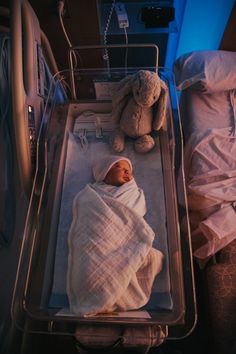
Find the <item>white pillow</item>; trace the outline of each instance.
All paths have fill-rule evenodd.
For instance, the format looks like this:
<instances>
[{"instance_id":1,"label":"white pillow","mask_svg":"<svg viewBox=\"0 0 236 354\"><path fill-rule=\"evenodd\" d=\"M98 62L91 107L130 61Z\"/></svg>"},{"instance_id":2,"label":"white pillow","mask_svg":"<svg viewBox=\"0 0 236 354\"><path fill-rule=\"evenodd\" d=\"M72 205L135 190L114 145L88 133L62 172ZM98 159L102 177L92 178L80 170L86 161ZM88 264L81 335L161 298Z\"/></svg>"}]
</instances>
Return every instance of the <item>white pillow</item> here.
<instances>
[{"instance_id":1,"label":"white pillow","mask_svg":"<svg viewBox=\"0 0 236 354\"><path fill-rule=\"evenodd\" d=\"M196 51L189 53L183 55L176 60L174 64L174 71L177 88L183 90L191 87L192 89L199 90L203 92L210 93L230 90L236 88L236 52L222 51L219 50L215 51Z\"/></svg>"}]
</instances>

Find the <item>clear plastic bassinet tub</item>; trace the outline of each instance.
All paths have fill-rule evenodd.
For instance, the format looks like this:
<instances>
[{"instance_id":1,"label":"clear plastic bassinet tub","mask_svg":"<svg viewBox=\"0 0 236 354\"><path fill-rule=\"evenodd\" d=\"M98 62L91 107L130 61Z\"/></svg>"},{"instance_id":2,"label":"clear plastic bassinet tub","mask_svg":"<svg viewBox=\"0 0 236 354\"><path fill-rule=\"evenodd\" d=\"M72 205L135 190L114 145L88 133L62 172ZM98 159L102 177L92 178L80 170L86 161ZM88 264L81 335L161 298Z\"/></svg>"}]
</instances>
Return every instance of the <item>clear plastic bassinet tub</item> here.
<instances>
[{"instance_id":1,"label":"clear plastic bassinet tub","mask_svg":"<svg viewBox=\"0 0 236 354\"><path fill-rule=\"evenodd\" d=\"M125 151L121 154L130 158L134 165L135 177L138 183L143 189L146 197L148 208L146 219L157 235L153 245L162 251L164 258L163 268L154 283L152 293L147 304L143 307L134 311L120 312L86 317L77 316L70 312L66 290L66 277L68 252L67 237L72 218L72 203L75 196L87 183L91 182L91 166L93 158L109 153L109 137L114 128L111 115L111 105L110 88L125 76L134 74L140 69L155 71L155 67L147 68L111 68L108 75L107 69L86 69L73 71L75 90L70 95L71 83L71 71L61 71L54 79L51 86L42 122L37 149L37 165L23 239L12 305L12 317L17 326L25 331L69 335L74 335L87 345L94 344L102 346L122 338L123 343L141 345L148 340L151 346L159 345L165 338L179 338L187 336L193 330L196 320L195 291L194 287L188 218L186 214L184 176L181 168L182 154L182 136L173 74L165 68L158 68L159 75L165 82L169 89L166 119L161 129L153 135L155 142L154 150L146 154L135 153L132 139L127 139Z\"/></svg>"}]
</instances>

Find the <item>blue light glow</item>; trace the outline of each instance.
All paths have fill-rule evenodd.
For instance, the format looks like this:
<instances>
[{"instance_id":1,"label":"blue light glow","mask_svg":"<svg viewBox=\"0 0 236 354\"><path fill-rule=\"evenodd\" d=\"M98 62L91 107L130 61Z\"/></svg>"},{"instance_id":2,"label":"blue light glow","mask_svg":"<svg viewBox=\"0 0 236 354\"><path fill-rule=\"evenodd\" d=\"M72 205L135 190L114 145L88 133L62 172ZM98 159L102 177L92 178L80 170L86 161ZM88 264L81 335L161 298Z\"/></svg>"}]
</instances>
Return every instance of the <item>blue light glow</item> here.
<instances>
[{"instance_id":1,"label":"blue light glow","mask_svg":"<svg viewBox=\"0 0 236 354\"><path fill-rule=\"evenodd\" d=\"M195 50L213 50L218 49L224 32L225 27L231 12L235 0L187 0L185 10L182 26L180 34L176 57L178 57L182 54Z\"/></svg>"}]
</instances>

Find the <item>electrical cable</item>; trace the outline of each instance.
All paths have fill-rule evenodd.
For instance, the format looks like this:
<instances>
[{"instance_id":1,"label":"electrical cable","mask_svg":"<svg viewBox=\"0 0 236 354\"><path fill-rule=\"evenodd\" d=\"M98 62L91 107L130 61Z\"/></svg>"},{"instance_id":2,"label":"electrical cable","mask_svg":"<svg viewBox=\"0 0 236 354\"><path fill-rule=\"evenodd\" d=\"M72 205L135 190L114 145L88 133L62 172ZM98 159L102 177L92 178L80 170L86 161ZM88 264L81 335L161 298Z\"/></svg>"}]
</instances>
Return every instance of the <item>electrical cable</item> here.
<instances>
[{"instance_id":1,"label":"electrical cable","mask_svg":"<svg viewBox=\"0 0 236 354\"><path fill-rule=\"evenodd\" d=\"M128 47L126 47L125 54L125 74L127 74L128 58ZM126 27L124 27L125 40L125 44L128 45L128 37L126 29Z\"/></svg>"},{"instance_id":2,"label":"electrical cable","mask_svg":"<svg viewBox=\"0 0 236 354\"><path fill-rule=\"evenodd\" d=\"M63 20L64 5L64 1L63 0L59 0L61 1L58 1L58 5L57 7L60 24L64 34L66 40L69 47L71 48L73 47L68 35L65 28ZM77 68L78 63L77 59L77 55L79 59L82 66L82 59L78 52L78 51L73 50L72 53L74 60L74 68Z\"/></svg>"},{"instance_id":3,"label":"electrical cable","mask_svg":"<svg viewBox=\"0 0 236 354\"><path fill-rule=\"evenodd\" d=\"M117 0L113 0L112 2L108 16L108 17L104 32L104 45L107 46L107 35L109 28L111 20L115 5L115 1ZM104 51L103 59L106 60L107 66L108 74L110 77L110 60L108 50L106 47Z\"/></svg>"},{"instance_id":4,"label":"electrical cable","mask_svg":"<svg viewBox=\"0 0 236 354\"><path fill-rule=\"evenodd\" d=\"M0 129L1 143L3 148L1 151L1 161L4 165L0 167L1 175L1 182L0 189L1 197L0 199L1 205L0 246L9 246L14 233L15 223L15 212L16 214L15 205L14 178L14 164L13 160L14 158L13 154L11 134L12 129L11 124L11 118L12 112L10 103L11 99L11 88L10 57L9 52L10 44L10 40L8 36L1 37L0 38L1 47L0 50Z\"/></svg>"}]
</instances>

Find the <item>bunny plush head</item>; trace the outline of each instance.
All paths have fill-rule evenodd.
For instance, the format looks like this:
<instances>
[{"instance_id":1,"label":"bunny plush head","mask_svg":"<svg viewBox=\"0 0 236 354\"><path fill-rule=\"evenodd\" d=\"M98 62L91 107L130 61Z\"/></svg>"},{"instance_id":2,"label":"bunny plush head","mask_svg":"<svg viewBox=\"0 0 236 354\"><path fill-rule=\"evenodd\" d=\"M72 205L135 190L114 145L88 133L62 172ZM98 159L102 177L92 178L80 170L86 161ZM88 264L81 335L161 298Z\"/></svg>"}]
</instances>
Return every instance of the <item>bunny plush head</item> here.
<instances>
[{"instance_id":1,"label":"bunny plush head","mask_svg":"<svg viewBox=\"0 0 236 354\"><path fill-rule=\"evenodd\" d=\"M111 140L113 150L117 152L123 151L125 144L125 136L127 136L135 139L135 149L139 152L148 152L154 147L155 142L150 133L160 129L164 121L166 113L167 97L168 90L166 84L159 77L157 73L146 70L139 70L136 74L128 76L119 82L112 98L113 108L112 114L114 120L118 126ZM154 106L156 107L154 115Z\"/></svg>"},{"instance_id":2,"label":"bunny plush head","mask_svg":"<svg viewBox=\"0 0 236 354\"><path fill-rule=\"evenodd\" d=\"M147 106L151 107L158 99L160 95L161 91L161 87L160 80L158 76L155 72L141 70L133 77L132 88L131 86L133 96L136 103L143 106Z\"/></svg>"}]
</instances>

